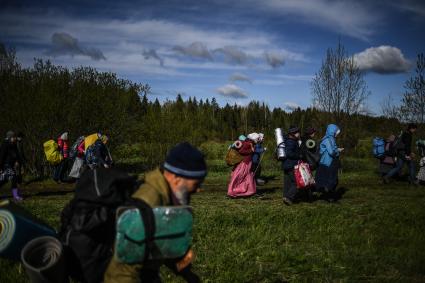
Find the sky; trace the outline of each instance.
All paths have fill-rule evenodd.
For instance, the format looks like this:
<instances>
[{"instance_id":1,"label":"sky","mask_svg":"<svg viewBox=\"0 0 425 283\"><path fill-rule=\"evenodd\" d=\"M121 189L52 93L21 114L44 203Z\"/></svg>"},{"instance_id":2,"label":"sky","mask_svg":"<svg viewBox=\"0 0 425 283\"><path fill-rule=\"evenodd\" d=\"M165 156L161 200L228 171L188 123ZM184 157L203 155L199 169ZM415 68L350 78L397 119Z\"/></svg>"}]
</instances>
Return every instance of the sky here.
<instances>
[{"instance_id":1,"label":"sky","mask_svg":"<svg viewBox=\"0 0 425 283\"><path fill-rule=\"evenodd\" d=\"M101 71L111 71L117 73L119 77L150 85L152 89L149 99L174 99L179 92L184 98L195 97L199 100L215 97L221 106L226 103L244 105L253 100L264 102L270 106L290 110L296 107L306 108L312 105L311 80L320 68L328 48L335 48L340 41L362 71L371 94L365 107L374 114L380 114L382 101L390 94L397 102L403 93L405 80L414 75L416 55L425 51L425 1L408 0L390 1L341 0L337 1L325 0L211 0L199 1L179 0L111 1L107 0L79 1L10 1L0 0L0 42L16 50L18 61L25 67L31 67L35 58L50 60L55 64L69 67L92 66Z\"/></svg>"}]
</instances>

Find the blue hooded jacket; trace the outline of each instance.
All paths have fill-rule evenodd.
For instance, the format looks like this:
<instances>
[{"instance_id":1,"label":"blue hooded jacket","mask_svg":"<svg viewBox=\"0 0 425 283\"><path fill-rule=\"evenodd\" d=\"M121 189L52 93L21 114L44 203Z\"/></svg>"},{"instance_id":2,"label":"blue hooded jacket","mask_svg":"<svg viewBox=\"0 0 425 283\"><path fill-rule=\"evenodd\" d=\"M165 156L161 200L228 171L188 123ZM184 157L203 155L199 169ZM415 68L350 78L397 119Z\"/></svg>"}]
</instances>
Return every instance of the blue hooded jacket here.
<instances>
[{"instance_id":1,"label":"blue hooded jacket","mask_svg":"<svg viewBox=\"0 0 425 283\"><path fill-rule=\"evenodd\" d=\"M340 130L337 126L333 124L329 124L325 135L322 140L320 144L320 153L321 157L320 160L320 164L324 165L328 167L329 167L334 159L339 156L339 153L335 138L336 133Z\"/></svg>"}]
</instances>

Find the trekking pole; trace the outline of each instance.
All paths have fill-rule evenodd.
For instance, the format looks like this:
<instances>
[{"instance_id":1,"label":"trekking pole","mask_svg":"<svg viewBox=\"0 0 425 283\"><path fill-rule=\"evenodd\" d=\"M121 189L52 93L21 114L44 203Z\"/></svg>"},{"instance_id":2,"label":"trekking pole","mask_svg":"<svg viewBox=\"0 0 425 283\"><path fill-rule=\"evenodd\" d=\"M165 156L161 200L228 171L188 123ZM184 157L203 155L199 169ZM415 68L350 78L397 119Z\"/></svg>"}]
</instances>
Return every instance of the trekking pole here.
<instances>
[{"instance_id":1,"label":"trekking pole","mask_svg":"<svg viewBox=\"0 0 425 283\"><path fill-rule=\"evenodd\" d=\"M264 155L264 154L265 153L261 154L261 156L257 166L255 170L254 171L254 177L259 167Z\"/></svg>"}]
</instances>

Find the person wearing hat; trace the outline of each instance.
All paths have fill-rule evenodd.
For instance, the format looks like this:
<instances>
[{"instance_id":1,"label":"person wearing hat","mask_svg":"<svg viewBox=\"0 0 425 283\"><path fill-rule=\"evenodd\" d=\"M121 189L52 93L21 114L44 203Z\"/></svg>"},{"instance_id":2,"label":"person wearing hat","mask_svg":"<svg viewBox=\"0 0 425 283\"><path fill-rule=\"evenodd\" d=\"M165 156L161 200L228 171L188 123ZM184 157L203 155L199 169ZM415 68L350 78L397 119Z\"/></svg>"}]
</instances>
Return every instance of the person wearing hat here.
<instances>
[{"instance_id":1,"label":"person wearing hat","mask_svg":"<svg viewBox=\"0 0 425 283\"><path fill-rule=\"evenodd\" d=\"M23 199L19 193L18 186L18 181L17 168L19 168L22 163L21 157L18 150L17 145L17 139L15 133L12 131L8 131L5 139L0 148L0 186L1 186L9 181L11 181L12 194L15 201L22 201Z\"/></svg>"},{"instance_id":2,"label":"person wearing hat","mask_svg":"<svg viewBox=\"0 0 425 283\"><path fill-rule=\"evenodd\" d=\"M190 196L197 191L200 187L207 174L206 162L203 154L196 148L186 141L178 144L170 150L161 168L156 169L146 174L144 182L133 195L132 197L144 200L150 207L188 205L190 202ZM105 274L104 283L122 283L145 282L160 282L159 269L163 262L131 265L120 263L113 257ZM188 281L193 282L199 281L196 275L190 272L191 261L194 253L190 250L184 260L187 265L180 274ZM187 276L191 277L189 280Z\"/></svg>"},{"instance_id":3,"label":"person wearing hat","mask_svg":"<svg viewBox=\"0 0 425 283\"><path fill-rule=\"evenodd\" d=\"M299 141L300 139L300 129L296 126L291 126L288 131L288 136L285 141L285 145L286 157L282 164L282 168L284 172L284 185L283 200L286 205L291 205L296 200L297 194L297 190L294 172L294 168L302 158Z\"/></svg>"}]
</instances>

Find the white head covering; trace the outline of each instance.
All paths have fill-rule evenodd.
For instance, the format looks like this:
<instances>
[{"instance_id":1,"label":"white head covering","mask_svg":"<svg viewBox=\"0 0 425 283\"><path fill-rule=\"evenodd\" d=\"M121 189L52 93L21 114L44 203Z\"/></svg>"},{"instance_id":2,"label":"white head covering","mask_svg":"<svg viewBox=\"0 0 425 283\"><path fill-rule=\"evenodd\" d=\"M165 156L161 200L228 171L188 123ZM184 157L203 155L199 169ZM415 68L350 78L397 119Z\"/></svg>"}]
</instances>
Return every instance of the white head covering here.
<instances>
[{"instance_id":1,"label":"white head covering","mask_svg":"<svg viewBox=\"0 0 425 283\"><path fill-rule=\"evenodd\" d=\"M260 137L258 133L252 133L248 135L247 138L255 142L256 144L259 140L259 136Z\"/></svg>"},{"instance_id":2,"label":"white head covering","mask_svg":"<svg viewBox=\"0 0 425 283\"><path fill-rule=\"evenodd\" d=\"M68 132L65 132L59 137L63 140L68 140Z\"/></svg>"},{"instance_id":3,"label":"white head covering","mask_svg":"<svg viewBox=\"0 0 425 283\"><path fill-rule=\"evenodd\" d=\"M261 142L262 142L264 138L264 134L262 133L257 134L259 135L259 137L258 141Z\"/></svg>"}]
</instances>

